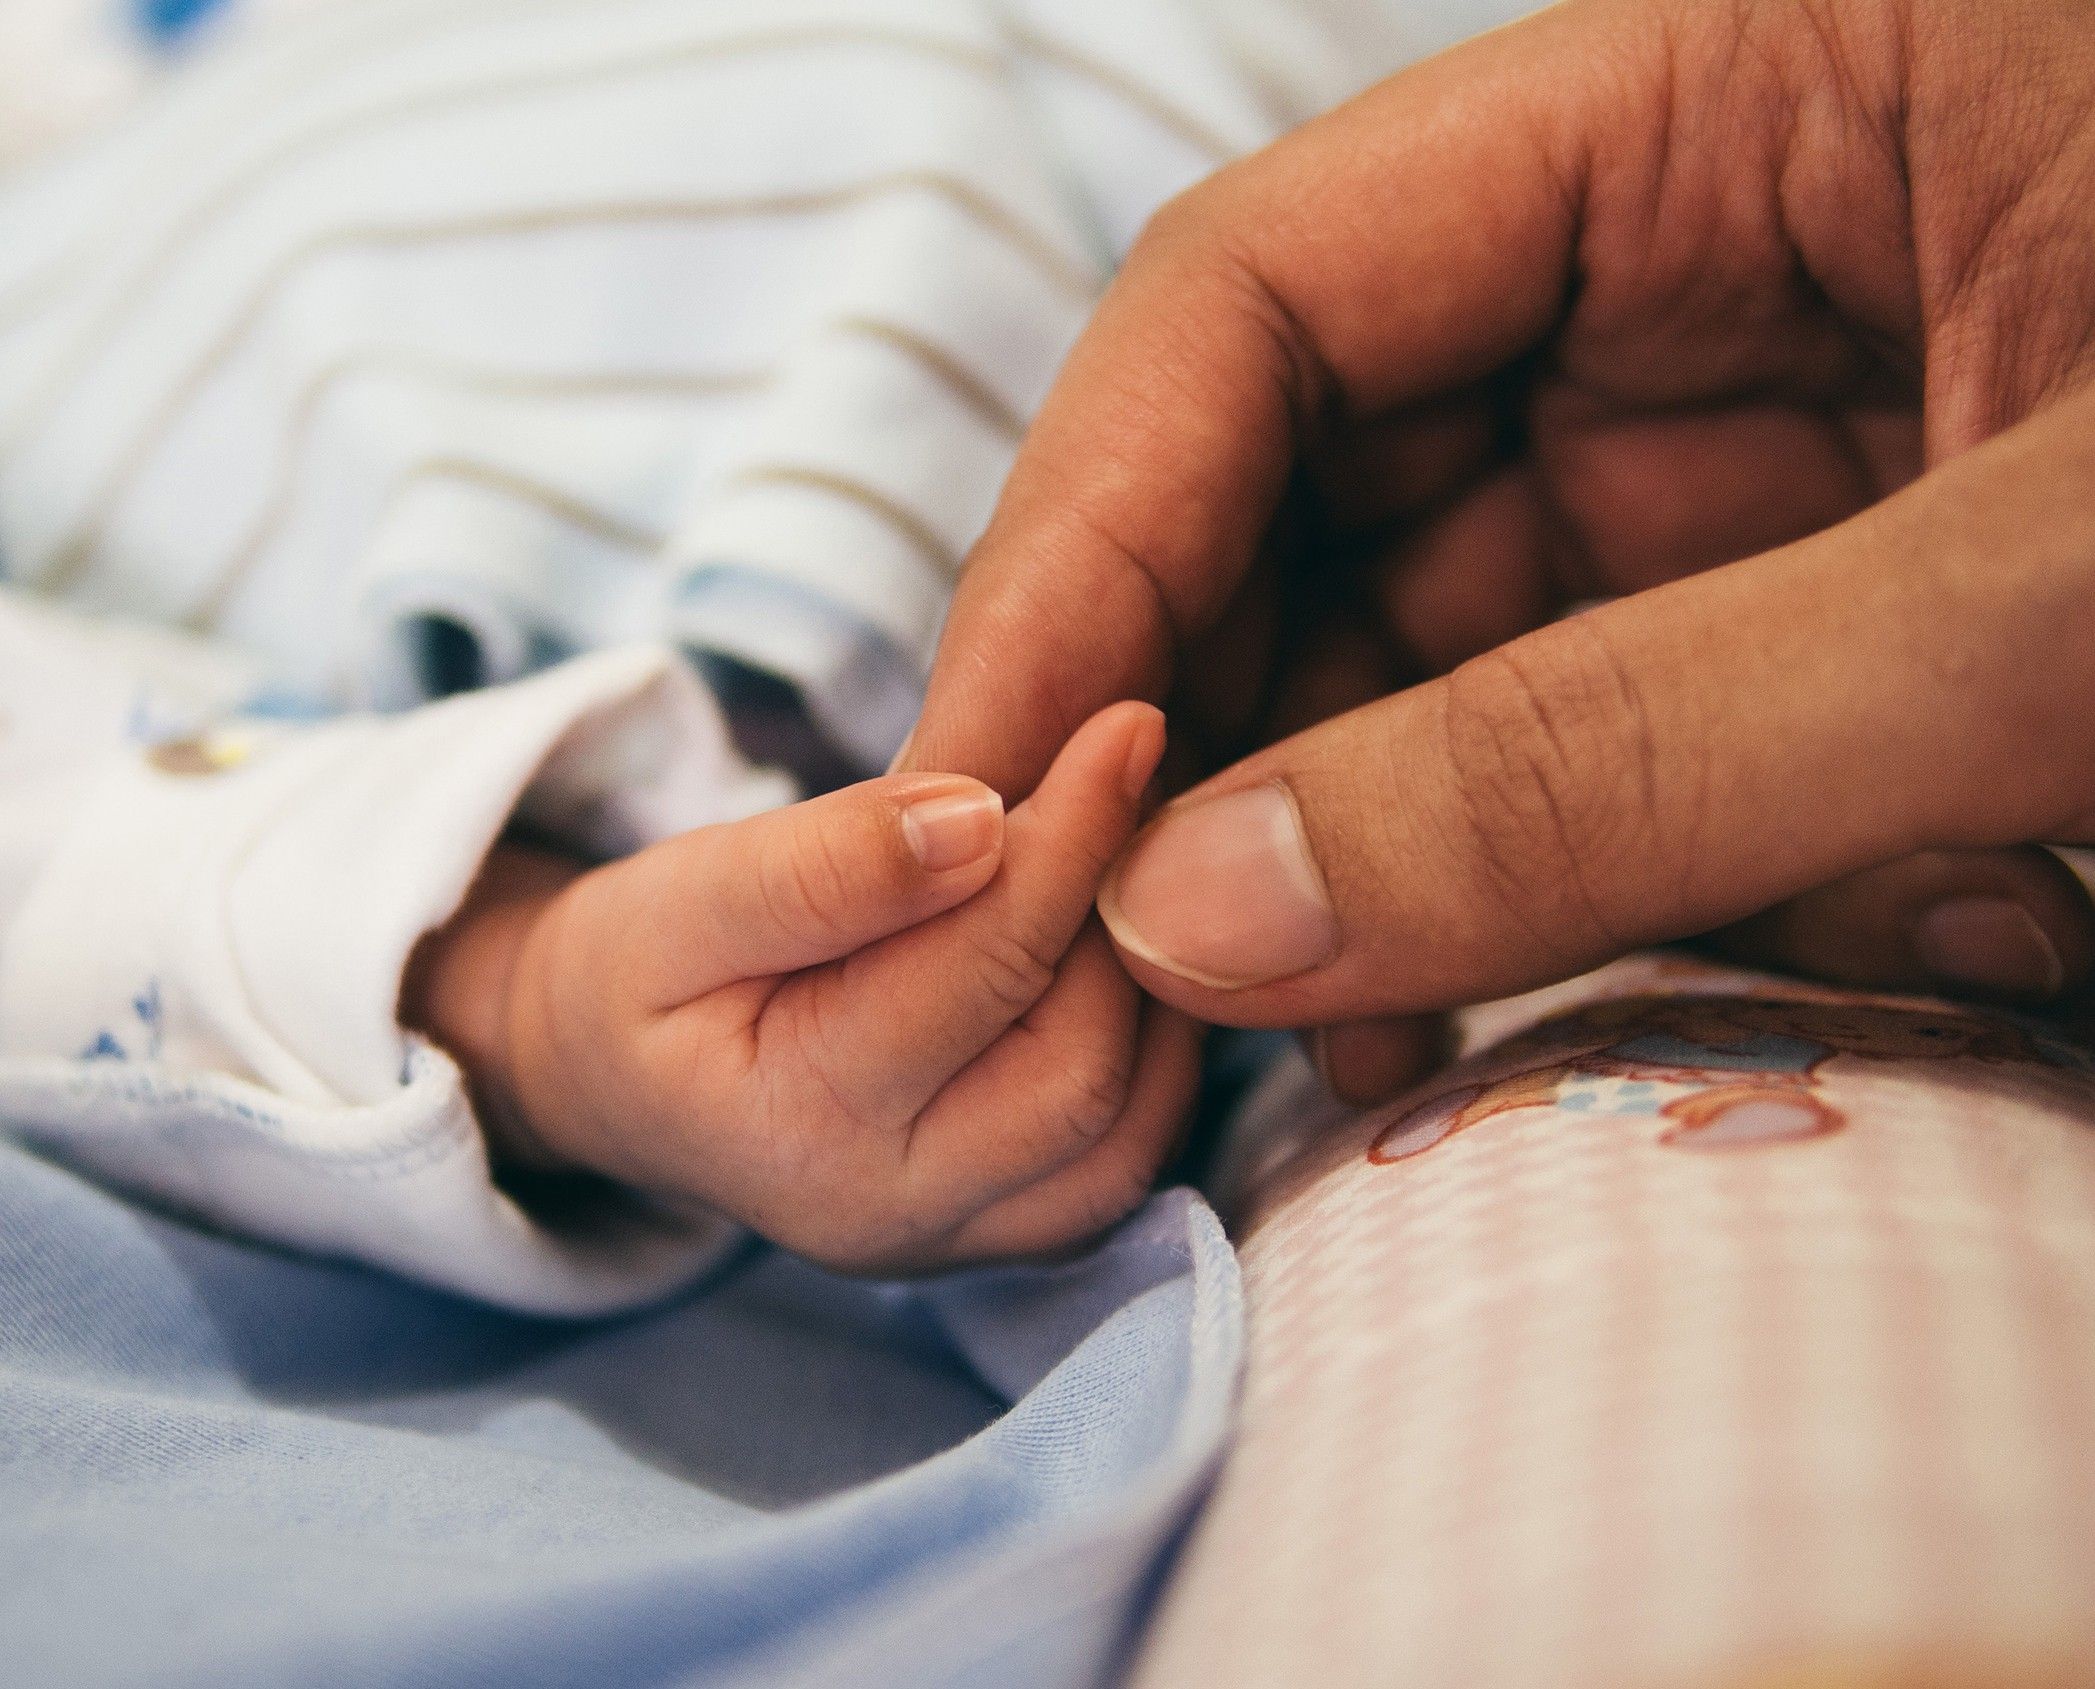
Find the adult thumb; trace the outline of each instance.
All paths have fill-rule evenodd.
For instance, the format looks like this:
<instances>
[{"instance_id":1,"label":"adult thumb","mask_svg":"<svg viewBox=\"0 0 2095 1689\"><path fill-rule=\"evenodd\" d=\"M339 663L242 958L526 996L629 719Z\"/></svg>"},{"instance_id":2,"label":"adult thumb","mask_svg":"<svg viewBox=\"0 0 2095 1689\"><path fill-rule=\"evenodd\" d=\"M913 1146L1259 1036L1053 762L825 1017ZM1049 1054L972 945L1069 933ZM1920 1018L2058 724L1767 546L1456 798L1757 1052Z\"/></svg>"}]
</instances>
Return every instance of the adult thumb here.
<instances>
[{"instance_id":1,"label":"adult thumb","mask_svg":"<svg viewBox=\"0 0 2095 1689\"><path fill-rule=\"evenodd\" d=\"M1702 933L1826 882L1919 851L2081 838L2095 816L2095 620L2095 397L2079 396L1945 466L1868 512L1800 543L1589 611L1501 647L1448 676L1340 717L1258 754L1179 800L1145 830L1109 877L1100 907L1130 969L1159 998L1219 1024L1308 1026L1479 1001L1568 976L1636 946Z\"/></svg>"}]
</instances>

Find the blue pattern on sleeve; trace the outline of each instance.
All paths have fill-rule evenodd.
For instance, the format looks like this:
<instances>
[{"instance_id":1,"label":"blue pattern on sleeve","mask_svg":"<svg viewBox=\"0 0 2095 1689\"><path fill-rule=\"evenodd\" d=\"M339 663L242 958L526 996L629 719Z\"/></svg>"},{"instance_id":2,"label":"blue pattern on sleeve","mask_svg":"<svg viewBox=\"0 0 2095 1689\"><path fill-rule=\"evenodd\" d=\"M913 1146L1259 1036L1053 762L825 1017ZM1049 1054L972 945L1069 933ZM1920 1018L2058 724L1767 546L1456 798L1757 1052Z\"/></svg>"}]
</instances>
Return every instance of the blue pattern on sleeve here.
<instances>
[{"instance_id":1,"label":"blue pattern on sleeve","mask_svg":"<svg viewBox=\"0 0 2095 1689\"><path fill-rule=\"evenodd\" d=\"M132 0L131 10L137 28L157 44L170 45L183 40L210 15L225 8L229 0Z\"/></svg>"}]
</instances>

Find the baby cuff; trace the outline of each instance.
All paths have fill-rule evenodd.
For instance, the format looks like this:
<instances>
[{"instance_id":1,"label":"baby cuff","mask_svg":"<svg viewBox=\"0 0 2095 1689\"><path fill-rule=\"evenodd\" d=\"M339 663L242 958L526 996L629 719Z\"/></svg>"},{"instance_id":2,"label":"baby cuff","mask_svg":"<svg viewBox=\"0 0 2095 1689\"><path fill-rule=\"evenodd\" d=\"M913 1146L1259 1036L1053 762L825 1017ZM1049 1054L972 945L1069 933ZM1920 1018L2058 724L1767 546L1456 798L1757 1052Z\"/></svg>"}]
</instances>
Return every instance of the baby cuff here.
<instances>
[{"instance_id":1,"label":"baby cuff","mask_svg":"<svg viewBox=\"0 0 2095 1689\"><path fill-rule=\"evenodd\" d=\"M516 819L589 855L615 855L676 832L766 809L792 796L782 779L750 770L733 748L716 704L671 651L649 648L600 653L526 680L387 717L351 717L303 727L241 722L121 758L91 782L11 926L0 962L0 1115L12 1131L99 1178L226 1228L315 1253L346 1257L519 1310L583 1316L644 1303L699 1276L740 1239L727 1221L612 1189L541 1215L498 1186L457 1065L398 1024L401 978L414 944L457 909L492 844Z\"/></svg>"}]
</instances>

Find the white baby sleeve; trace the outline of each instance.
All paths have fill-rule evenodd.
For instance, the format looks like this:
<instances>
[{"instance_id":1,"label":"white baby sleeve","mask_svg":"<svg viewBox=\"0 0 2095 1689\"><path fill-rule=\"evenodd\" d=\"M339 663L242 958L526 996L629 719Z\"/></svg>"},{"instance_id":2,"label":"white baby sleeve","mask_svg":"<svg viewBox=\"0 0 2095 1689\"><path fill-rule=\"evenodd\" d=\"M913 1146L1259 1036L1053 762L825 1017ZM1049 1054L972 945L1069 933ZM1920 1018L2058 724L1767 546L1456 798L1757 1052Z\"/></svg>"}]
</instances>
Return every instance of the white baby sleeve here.
<instances>
[{"instance_id":1,"label":"white baby sleeve","mask_svg":"<svg viewBox=\"0 0 2095 1689\"><path fill-rule=\"evenodd\" d=\"M443 1052L401 1030L395 1010L412 946L457 907L493 840L520 813L538 830L602 854L772 805L791 794L736 756L714 703L673 653L652 648L605 652L518 682L404 713L285 725L227 711L246 686L236 664L208 648L153 633L98 627L0 595L0 1124L59 1160L225 1228L316 1253L345 1256L521 1310L580 1315L637 1304L689 1281L735 1243L731 1226L612 1190L551 1222L525 1209L495 1183L459 1070Z\"/></svg>"}]
</instances>

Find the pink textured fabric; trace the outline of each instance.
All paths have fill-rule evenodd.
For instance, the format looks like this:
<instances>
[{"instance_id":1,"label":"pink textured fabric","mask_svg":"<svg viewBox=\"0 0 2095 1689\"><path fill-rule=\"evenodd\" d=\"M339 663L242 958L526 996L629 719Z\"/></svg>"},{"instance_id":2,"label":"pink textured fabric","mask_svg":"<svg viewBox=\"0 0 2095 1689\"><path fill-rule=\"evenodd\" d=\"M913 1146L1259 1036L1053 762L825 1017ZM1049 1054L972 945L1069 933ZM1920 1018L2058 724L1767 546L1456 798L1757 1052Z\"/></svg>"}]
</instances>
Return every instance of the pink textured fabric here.
<instances>
[{"instance_id":1,"label":"pink textured fabric","mask_svg":"<svg viewBox=\"0 0 2095 1689\"><path fill-rule=\"evenodd\" d=\"M2011 1680L2095 1682L2095 1065L2074 1045L2026 1022L1935 1005L1838 996L1671 960L1643 960L1475 1018L1470 1060L1394 1110L1352 1119L1319 1102L1305 1068L1278 1075L1251 1107L1240 1237L1252 1328L1241 1438L1148 1640L1137 1682L1177 1684L1635 1685L1847 1680L1847 1673L2009 1673Z\"/></svg>"}]
</instances>

